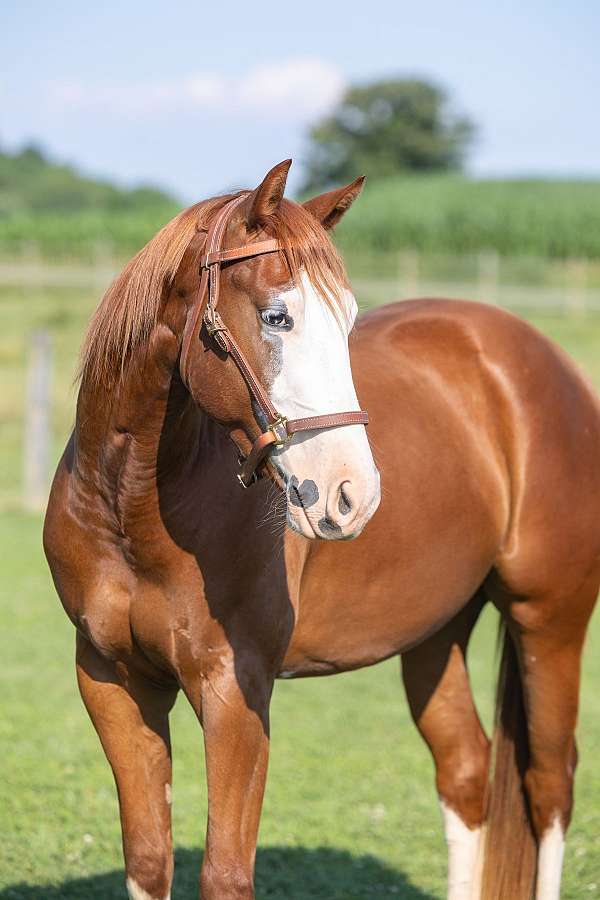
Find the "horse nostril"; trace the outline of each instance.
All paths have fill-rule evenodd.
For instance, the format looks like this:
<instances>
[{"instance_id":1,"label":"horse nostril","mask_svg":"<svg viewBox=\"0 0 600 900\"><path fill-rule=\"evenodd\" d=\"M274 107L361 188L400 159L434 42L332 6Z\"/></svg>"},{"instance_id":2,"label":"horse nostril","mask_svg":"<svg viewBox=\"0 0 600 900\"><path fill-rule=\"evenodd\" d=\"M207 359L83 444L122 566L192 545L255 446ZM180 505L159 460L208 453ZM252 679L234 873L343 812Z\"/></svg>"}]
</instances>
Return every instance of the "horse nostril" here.
<instances>
[{"instance_id":1,"label":"horse nostril","mask_svg":"<svg viewBox=\"0 0 600 900\"><path fill-rule=\"evenodd\" d=\"M297 477L292 476L290 480L290 485L289 498L293 505L297 506L301 506L307 509L315 504L319 498L319 492L316 483L311 480L304 480L299 486Z\"/></svg>"},{"instance_id":2,"label":"horse nostril","mask_svg":"<svg viewBox=\"0 0 600 900\"><path fill-rule=\"evenodd\" d=\"M343 483L340 487L339 491L338 508L341 515L344 516L348 515L352 509L352 503L348 491L344 489L345 483Z\"/></svg>"},{"instance_id":3,"label":"horse nostril","mask_svg":"<svg viewBox=\"0 0 600 900\"><path fill-rule=\"evenodd\" d=\"M340 526L328 517L324 517L319 520L318 524L319 530L325 535L336 536L341 536L342 530Z\"/></svg>"},{"instance_id":4,"label":"horse nostril","mask_svg":"<svg viewBox=\"0 0 600 900\"><path fill-rule=\"evenodd\" d=\"M295 476L291 476L289 484L289 500L294 506L301 507L302 503L300 495L298 488L298 480Z\"/></svg>"}]
</instances>

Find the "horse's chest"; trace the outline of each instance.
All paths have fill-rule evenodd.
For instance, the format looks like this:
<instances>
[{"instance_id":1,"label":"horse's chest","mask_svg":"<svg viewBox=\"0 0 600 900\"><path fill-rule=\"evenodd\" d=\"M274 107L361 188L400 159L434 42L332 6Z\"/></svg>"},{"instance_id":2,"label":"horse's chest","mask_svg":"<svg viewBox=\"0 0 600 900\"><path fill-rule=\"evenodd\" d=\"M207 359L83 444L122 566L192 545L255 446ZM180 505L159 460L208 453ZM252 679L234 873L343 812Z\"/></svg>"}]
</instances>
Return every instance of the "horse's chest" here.
<instances>
[{"instance_id":1,"label":"horse's chest","mask_svg":"<svg viewBox=\"0 0 600 900\"><path fill-rule=\"evenodd\" d=\"M78 628L105 657L129 661L140 654L160 669L175 671L192 659L201 660L203 648L211 644L211 637L207 632L208 619L205 610L205 600L202 580L197 573L193 578L167 580L162 583L136 575L125 565L118 576L115 572L108 578L94 578L86 589L74 620Z\"/></svg>"}]
</instances>

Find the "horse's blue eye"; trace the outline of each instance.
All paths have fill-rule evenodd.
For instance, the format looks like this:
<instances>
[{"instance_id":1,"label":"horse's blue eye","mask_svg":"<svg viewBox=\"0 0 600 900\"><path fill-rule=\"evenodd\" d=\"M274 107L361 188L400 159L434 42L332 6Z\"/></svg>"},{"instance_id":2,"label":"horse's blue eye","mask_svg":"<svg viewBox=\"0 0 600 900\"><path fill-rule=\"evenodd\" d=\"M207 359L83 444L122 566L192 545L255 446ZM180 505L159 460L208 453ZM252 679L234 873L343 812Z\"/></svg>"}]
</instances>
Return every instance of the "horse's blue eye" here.
<instances>
[{"instance_id":1,"label":"horse's blue eye","mask_svg":"<svg viewBox=\"0 0 600 900\"><path fill-rule=\"evenodd\" d=\"M275 309L266 309L260 311L260 315L263 322L273 328L288 329L292 327L292 320L285 312Z\"/></svg>"}]
</instances>

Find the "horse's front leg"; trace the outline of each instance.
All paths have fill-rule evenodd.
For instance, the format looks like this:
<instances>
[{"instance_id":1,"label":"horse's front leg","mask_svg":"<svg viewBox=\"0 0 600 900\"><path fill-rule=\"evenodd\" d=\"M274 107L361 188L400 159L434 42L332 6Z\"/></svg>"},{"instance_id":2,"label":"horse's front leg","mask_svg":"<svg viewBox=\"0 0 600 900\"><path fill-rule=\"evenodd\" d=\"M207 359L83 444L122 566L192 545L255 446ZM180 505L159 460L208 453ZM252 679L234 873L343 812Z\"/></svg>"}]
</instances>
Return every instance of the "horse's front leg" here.
<instances>
[{"instance_id":1,"label":"horse's front leg","mask_svg":"<svg viewBox=\"0 0 600 900\"><path fill-rule=\"evenodd\" d=\"M249 653L241 659L230 659L224 666L220 665L202 680L202 710L201 719L204 731L208 789L208 823L204 858L201 875L201 900L252 900L254 896L253 880L257 836L267 771L269 743L269 707L274 678L258 656Z\"/></svg>"},{"instance_id":2,"label":"horse's front leg","mask_svg":"<svg viewBox=\"0 0 600 900\"><path fill-rule=\"evenodd\" d=\"M158 687L132 670L121 670L110 660L103 657L87 639L77 633L77 673L80 693L99 736L115 777L118 791L127 879L127 891L131 900L169 900L173 869L171 827L171 753L168 716L176 697L175 689Z\"/></svg>"}]
</instances>

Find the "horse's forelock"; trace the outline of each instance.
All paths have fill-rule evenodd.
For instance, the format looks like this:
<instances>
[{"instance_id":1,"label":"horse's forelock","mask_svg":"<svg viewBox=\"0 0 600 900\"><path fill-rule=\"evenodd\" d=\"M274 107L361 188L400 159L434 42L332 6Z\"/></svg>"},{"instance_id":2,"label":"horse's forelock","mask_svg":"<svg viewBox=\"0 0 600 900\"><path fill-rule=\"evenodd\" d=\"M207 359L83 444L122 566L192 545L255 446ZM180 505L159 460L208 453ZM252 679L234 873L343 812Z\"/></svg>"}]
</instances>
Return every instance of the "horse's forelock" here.
<instances>
[{"instance_id":1,"label":"horse's forelock","mask_svg":"<svg viewBox=\"0 0 600 900\"><path fill-rule=\"evenodd\" d=\"M340 256L320 222L307 210L301 205L284 199L266 225L267 229L271 230L285 248L295 282L300 283L301 271L305 272L311 282L325 301L331 306L338 317L342 319L347 315L344 297L348 282L344 266Z\"/></svg>"},{"instance_id":2,"label":"horse's forelock","mask_svg":"<svg viewBox=\"0 0 600 900\"><path fill-rule=\"evenodd\" d=\"M133 351L145 342L156 324L164 290L174 279L192 239L198 231L206 231L214 213L236 195L225 195L190 206L164 226L151 240L125 267L108 288L93 316L82 346L78 376L93 388L109 388L119 380ZM340 318L344 315L344 290L348 283L342 261L324 228L311 213L298 204L284 199L275 213L264 222L264 227L280 241L286 252L294 278L299 284L302 270Z\"/></svg>"}]
</instances>

